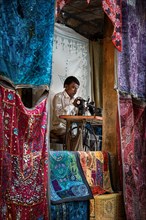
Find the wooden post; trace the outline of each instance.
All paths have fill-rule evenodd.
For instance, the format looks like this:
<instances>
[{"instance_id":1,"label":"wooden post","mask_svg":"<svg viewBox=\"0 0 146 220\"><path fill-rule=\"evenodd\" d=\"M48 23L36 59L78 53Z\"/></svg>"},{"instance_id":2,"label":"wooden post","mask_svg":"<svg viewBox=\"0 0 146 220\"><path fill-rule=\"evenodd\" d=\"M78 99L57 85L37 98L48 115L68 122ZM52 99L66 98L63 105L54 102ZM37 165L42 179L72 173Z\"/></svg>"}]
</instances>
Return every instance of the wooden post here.
<instances>
[{"instance_id":1,"label":"wooden post","mask_svg":"<svg viewBox=\"0 0 146 220\"><path fill-rule=\"evenodd\" d=\"M105 26L105 32L103 42L103 134L102 149L110 152L114 154L118 153L117 152L116 133L117 103L117 93L114 89L114 58L115 48L112 42L111 38L113 30L113 26L107 16L105 18L105 23L104 28Z\"/></svg>"}]
</instances>

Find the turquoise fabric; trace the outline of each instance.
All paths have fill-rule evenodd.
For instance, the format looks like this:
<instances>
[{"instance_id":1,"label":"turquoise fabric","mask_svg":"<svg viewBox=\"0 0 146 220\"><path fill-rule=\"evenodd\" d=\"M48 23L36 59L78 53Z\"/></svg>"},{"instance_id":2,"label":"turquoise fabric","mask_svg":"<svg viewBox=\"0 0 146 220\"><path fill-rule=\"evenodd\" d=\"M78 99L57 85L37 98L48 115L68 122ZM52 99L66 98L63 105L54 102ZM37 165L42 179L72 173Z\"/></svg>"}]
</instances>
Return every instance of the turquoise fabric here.
<instances>
[{"instance_id":1,"label":"turquoise fabric","mask_svg":"<svg viewBox=\"0 0 146 220\"><path fill-rule=\"evenodd\" d=\"M80 202L74 202L64 203L57 205L51 205L51 220L88 220L89 218L89 201L82 201Z\"/></svg>"},{"instance_id":2,"label":"turquoise fabric","mask_svg":"<svg viewBox=\"0 0 146 220\"><path fill-rule=\"evenodd\" d=\"M52 52L53 46L54 24L55 0L12 0L2 0L0 3L0 69L0 75L4 77L8 80L12 82L15 86L20 85L29 85L35 86L46 85L50 85L51 81L52 69Z\"/></svg>"},{"instance_id":3,"label":"turquoise fabric","mask_svg":"<svg viewBox=\"0 0 146 220\"><path fill-rule=\"evenodd\" d=\"M51 151L50 154L50 184L51 200L52 204L57 204L65 202L78 201L87 200L91 198L92 198L92 193L84 175L79 159L78 153L76 152L62 151Z\"/></svg>"}]
</instances>

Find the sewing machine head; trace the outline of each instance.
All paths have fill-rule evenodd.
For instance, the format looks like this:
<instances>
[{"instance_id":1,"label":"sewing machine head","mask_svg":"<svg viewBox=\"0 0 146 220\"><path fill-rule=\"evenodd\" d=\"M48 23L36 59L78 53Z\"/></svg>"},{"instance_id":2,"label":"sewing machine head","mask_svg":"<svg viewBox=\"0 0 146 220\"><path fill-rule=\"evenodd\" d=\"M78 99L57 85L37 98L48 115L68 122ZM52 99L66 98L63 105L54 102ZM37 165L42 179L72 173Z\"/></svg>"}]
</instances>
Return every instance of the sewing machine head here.
<instances>
[{"instance_id":1,"label":"sewing machine head","mask_svg":"<svg viewBox=\"0 0 146 220\"><path fill-rule=\"evenodd\" d=\"M89 98L86 100L85 100L81 97L77 97L74 102L75 105L78 109L78 115L93 115L102 116L102 109L100 108L96 108L95 105L94 101L90 101L90 98Z\"/></svg>"}]
</instances>

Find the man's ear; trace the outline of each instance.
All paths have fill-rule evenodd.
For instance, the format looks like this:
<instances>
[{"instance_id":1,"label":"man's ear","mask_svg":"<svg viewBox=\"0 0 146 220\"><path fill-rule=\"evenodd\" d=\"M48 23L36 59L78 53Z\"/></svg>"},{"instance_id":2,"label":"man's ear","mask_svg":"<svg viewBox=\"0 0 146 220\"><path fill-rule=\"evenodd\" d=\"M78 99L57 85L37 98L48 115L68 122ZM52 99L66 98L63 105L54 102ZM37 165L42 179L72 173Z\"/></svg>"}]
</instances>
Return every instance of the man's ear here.
<instances>
[{"instance_id":1,"label":"man's ear","mask_svg":"<svg viewBox=\"0 0 146 220\"><path fill-rule=\"evenodd\" d=\"M68 89L68 85L66 84L64 88L67 89Z\"/></svg>"}]
</instances>

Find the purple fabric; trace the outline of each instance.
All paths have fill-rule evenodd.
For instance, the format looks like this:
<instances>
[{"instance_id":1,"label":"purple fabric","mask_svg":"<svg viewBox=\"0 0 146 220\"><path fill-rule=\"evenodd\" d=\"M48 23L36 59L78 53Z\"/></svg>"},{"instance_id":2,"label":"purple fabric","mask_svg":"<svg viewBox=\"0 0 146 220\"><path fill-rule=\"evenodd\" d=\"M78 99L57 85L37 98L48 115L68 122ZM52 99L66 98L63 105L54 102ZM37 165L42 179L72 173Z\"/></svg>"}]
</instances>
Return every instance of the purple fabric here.
<instances>
[{"instance_id":1,"label":"purple fabric","mask_svg":"<svg viewBox=\"0 0 146 220\"><path fill-rule=\"evenodd\" d=\"M144 0L132 0L134 1L123 0L122 3L122 34L123 48L122 52L118 52L118 80L117 89L122 92L130 94L134 97L146 100L146 1Z\"/></svg>"}]
</instances>

